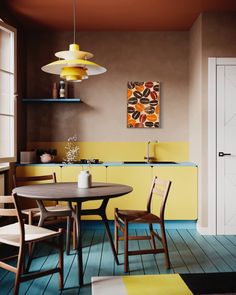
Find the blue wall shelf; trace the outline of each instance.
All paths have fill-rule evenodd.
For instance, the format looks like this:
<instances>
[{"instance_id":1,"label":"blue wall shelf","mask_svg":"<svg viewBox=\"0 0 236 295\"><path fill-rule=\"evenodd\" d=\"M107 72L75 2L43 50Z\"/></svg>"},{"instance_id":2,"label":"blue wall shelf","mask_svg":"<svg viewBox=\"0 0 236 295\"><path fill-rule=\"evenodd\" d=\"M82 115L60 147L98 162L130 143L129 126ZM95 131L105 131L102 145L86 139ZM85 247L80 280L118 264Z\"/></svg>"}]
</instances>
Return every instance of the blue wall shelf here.
<instances>
[{"instance_id":1,"label":"blue wall shelf","mask_svg":"<svg viewBox=\"0 0 236 295\"><path fill-rule=\"evenodd\" d=\"M39 98L41 99L35 98L30 98L26 99L22 99L22 101L25 103L78 103L82 102L81 99L77 98L55 98L57 99L51 98Z\"/></svg>"}]
</instances>

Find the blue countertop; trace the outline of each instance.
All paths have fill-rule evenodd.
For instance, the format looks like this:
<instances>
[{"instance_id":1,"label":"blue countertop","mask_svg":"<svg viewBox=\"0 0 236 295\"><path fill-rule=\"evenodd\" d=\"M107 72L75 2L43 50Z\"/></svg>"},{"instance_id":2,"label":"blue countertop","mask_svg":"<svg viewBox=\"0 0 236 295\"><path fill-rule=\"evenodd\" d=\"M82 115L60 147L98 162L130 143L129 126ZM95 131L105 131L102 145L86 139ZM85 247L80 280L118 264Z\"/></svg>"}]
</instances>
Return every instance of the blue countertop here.
<instances>
[{"instance_id":1,"label":"blue countertop","mask_svg":"<svg viewBox=\"0 0 236 295\"><path fill-rule=\"evenodd\" d=\"M107 167L112 166L159 166L164 167L162 166L181 167L186 167L184 166L191 167L196 167L198 166L194 163L190 162L183 162L169 163L165 162L161 163L162 162L156 163L129 163L129 164L122 162L102 162L98 164L80 164L82 163L68 164L62 163L60 162L56 163L50 162L52 163L48 163L22 164L17 163L16 166L58 166L62 167L67 166L103 166Z\"/></svg>"}]
</instances>

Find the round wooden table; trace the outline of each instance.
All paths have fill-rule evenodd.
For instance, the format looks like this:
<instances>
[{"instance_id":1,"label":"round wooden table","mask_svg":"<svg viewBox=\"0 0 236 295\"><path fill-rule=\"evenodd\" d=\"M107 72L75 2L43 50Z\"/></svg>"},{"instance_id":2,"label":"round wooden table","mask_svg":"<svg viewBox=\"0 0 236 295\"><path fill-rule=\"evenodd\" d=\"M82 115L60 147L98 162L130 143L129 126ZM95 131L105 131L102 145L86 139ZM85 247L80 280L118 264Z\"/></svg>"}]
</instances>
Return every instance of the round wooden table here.
<instances>
[{"instance_id":1,"label":"round wooden table","mask_svg":"<svg viewBox=\"0 0 236 295\"><path fill-rule=\"evenodd\" d=\"M119 264L117 256L114 247L113 241L108 222L106 214L106 209L109 199L127 194L133 190L130 186L120 184L104 183L96 182L92 183L92 187L85 189L78 188L77 183L56 183L44 184L21 186L13 189L13 193L17 193L17 195L23 197L38 200L76 202L76 208L74 216L76 221L76 232L77 242L78 262L79 284L83 286L83 268L82 253L81 230L81 215L97 215L101 216L104 223L113 254L117 264ZM103 200L101 205L99 208L82 210L81 207L83 202L90 201L92 200Z\"/></svg>"}]
</instances>

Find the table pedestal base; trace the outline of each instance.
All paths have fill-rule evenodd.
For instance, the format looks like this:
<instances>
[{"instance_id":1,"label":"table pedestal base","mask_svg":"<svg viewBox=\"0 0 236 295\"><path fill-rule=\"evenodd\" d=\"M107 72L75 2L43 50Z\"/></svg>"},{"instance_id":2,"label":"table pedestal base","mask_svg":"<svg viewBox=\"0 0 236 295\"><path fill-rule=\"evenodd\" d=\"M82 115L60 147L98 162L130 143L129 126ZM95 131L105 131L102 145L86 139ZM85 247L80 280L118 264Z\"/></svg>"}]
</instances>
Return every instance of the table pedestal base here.
<instances>
[{"instance_id":1,"label":"table pedestal base","mask_svg":"<svg viewBox=\"0 0 236 295\"><path fill-rule=\"evenodd\" d=\"M82 251L82 245L80 235L81 237L81 216L86 215L97 215L101 217L103 222L104 222L105 228L107 235L113 254L115 260L117 265L119 265L119 262L115 249L108 221L106 214L106 209L109 199L104 199L100 207L95 209L88 209L82 210L81 207L81 203L77 201L76 212L76 213L74 217L76 222L76 239L77 243L78 263L79 283L81 287L83 284L83 272Z\"/></svg>"}]
</instances>

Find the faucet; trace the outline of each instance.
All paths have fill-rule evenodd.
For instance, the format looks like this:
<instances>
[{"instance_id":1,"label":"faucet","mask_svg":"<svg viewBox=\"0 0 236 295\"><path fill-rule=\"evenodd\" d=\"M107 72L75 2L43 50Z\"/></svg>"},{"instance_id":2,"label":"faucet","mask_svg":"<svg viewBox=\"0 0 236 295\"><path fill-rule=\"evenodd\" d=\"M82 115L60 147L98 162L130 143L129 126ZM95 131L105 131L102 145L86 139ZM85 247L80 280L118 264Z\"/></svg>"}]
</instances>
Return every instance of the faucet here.
<instances>
[{"instance_id":1,"label":"faucet","mask_svg":"<svg viewBox=\"0 0 236 295\"><path fill-rule=\"evenodd\" d=\"M150 157L150 143L152 142L156 143L159 141L156 140L154 141L148 141L147 144L147 153L146 157L143 158L146 159L147 159L147 163L150 163L150 159L151 160L155 159L152 157Z\"/></svg>"}]
</instances>

